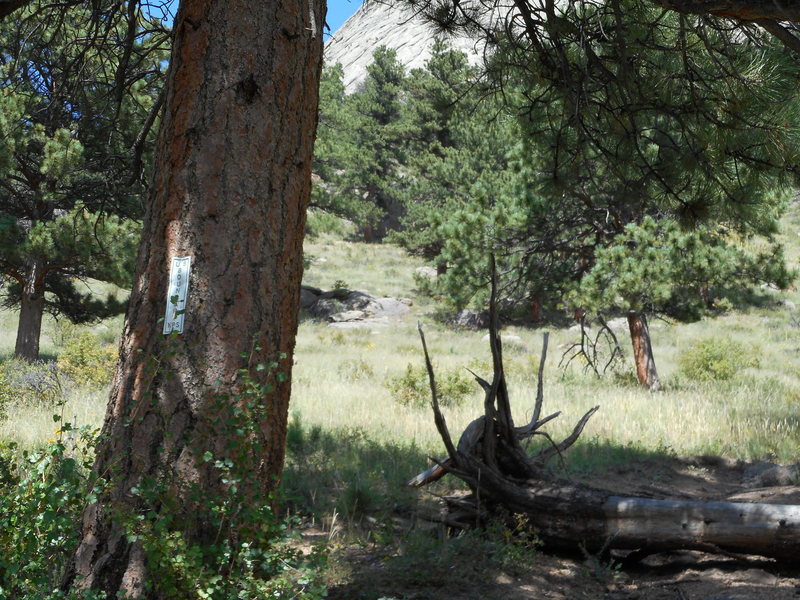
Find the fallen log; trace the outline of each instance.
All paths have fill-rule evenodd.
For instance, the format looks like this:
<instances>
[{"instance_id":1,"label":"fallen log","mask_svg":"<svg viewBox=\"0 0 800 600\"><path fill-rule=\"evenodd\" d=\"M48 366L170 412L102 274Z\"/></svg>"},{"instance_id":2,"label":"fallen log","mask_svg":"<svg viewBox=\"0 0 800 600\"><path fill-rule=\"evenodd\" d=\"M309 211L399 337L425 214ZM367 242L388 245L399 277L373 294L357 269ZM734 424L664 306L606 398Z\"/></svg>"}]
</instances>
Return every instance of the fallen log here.
<instances>
[{"instance_id":1,"label":"fallen log","mask_svg":"<svg viewBox=\"0 0 800 600\"><path fill-rule=\"evenodd\" d=\"M753 554L785 560L800 559L800 506L621 497L609 491L576 484L553 477L546 463L555 456L561 456L579 437L589 419L599 407L592 408L581 418L567 438L557 443L540 428L560 413L541 418L543 399L543 375L548 339L545 333L538 373L537 395L531 422L521 428L514 425L504 374L496 307L496 278L494 274L490 304L490 340L494 371L491 383L472 373L485 393L484 414L471 422L454 445L438 402L434 372L421 325L419 329L429 378L434 419L448 455L407 483L414 487L422 487L449 473L463 480L473 490L469 499L460 499L458 508L461 513L471 500L476 516L500 508L507 514L526 515L526 520L546 546L569 550L580 548L593 552L615 549L639 551L643 554L669 550L687 549L740 554ZM531 457L521 448L520 441L535 435L542 435L550 443Z\"/></svg>"},{"instance_id":2,"label":"fallen log","mask_svg":"<svg viewBox=\"0 0 800 600\"><path fill-rule=\"evenodd\" d=\"M573 551L580 547L594 553L610 549L637 550L644 554L681 549L731 554L757 555L784 560L797 560L800 556L800 506L767 504L670 500L616 496L612 492L558 481L544 482L515 482L494 473L481 473L480 492L484 507L502 507L508 513L525 515L528 526L533 528L546 547L562 550Z\"/></svg>"}]
</instances>

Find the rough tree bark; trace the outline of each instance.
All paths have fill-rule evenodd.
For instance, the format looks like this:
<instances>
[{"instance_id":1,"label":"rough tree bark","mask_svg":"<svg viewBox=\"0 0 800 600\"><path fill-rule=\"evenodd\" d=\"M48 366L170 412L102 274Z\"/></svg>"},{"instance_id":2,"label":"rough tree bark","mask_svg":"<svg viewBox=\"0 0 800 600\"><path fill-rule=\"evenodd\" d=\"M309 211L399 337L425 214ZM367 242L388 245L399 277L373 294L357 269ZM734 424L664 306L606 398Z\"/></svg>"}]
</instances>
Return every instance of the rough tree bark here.
<instances>
[{"instance_id":1,"label":"rough tree bark","mask_svg":"<svg viewBox=\"0 0 800 600\"><path fill-rule=\"evenodd\" d=\"M224 483L199 457L206 451L221 459L228 455L226 424L219 419L221 389L235 395L242 366L275 363L285 378L268 369L251 372L260 384L272 383L274 391L263 398L265 408L257 417L256 433L261 452L252 468L262 492L276 486L283 464L290 377L302 270L302 240L310 192L312 148L316 122L324 14L323 0L182 0L175 21L175 40L168 76L165 108L131 300L94 471L110 483L100 499L85 510L80 544L73 557L65 588L102 590L112 597L141 598L148 575L143 549L138 541L129 542L120 519L141 506L131 490L148 478L169 481L184 512L178 516L190 537L203 542L209 531L180 491L190 486L213 493ZM171 258L190 256L192 263L183 334L162 335Z\"/></svg>"},{"instance_id":2,"label":"rough tree bark","mask_svg":"<svg viewBox=\"0 0 800 600\"><path fill-rule=\"evenodd\" d=\"M637 376L639 383L651 391L658 391L661 386L655 364L647 319L645 313L635 312L630 312L627 317L632 344Z\"/></svg>"},{"instance_id":3,"label":"rough tree bark","mask_svg":"<svg viewBox=\"0 0 800 600\"><path fill-rule=\"evenodd\" d=\"M32 258L28 263L24 276L17 282L21 285L20 310L14 356L29 361L34 361L39 358L40 338L45 302L43 287L44 287L44 266L40 260Z\"/></svg>"},{"instance_id":4,"label":"rough tree bark","mask_svg":"<svg viewBox=\"0 0 800 600\"><path fill-rule=\"evenodd\" d=\"M514 426L502 362L502 347L497 325L495 275L492 289L490 339L494 369L491 383L475 376L485 393L484 414L468 424L455 446L439 407L434 374L423 335L420 331L430 382L434 420L449 456L408 482L410 486L421 487L450 473L465 481L473 491L470 496L449 499L451 510L442 520L451 526L465 527L499 506L507 513L526 515L528 523L548 547L574 551L580 547L591 553L613 549L635 550L637 556L664 550L687 549L760 555L793 560L800 558L800 507L775 505L716 502L692 502L616 496L613 492L574 484L556 477L546 468L547 461L563 452L577 440L597 406L587 412L563 441L556 443L541 428L560 413L542 417L543 395L543 374L547 348L546 333L539 367L537 395L530 423L521 427ZM529 456L519 443L536 435L542 435L548 442L538 453Z\"/></svg>"},{"instance_id":5,"label":"rough tree bark","mask_svg":"<svg viewBox=\"0 0 800 600\"><path fill-rule=\"evenodd\" d=\"M788 27L783 24L789 22L800 23L800 2L793 0L759 0L755 1L745 0L650 0L665 8L688 14L708 15L755 23L796 53L800 53L800 39L796 34L797 30L793 27Z\"/></svg>"},{"instance_id":6,"label":"rough tree bark","mask_svg":"<svg viewBox=\"0 0 800 600\"><path fill-rule=\"evenodd\" d=\"M746 21L753 21L759 19L769 19L779 21L800 21L800 2L795 0L650 0L655 3L669 9L689 14L708 14Z\"/></svg>"},{"instance_id":7,"label":"rough tree bark","mask_svg":"<svg viewBox=\"0 0 800 600\"><path fill-rule=\"evenodd\" d=\"M20 8L28 4L32 0L0 0L0 20L2 20L6 17Z\"/></svg>"}]
</instances>

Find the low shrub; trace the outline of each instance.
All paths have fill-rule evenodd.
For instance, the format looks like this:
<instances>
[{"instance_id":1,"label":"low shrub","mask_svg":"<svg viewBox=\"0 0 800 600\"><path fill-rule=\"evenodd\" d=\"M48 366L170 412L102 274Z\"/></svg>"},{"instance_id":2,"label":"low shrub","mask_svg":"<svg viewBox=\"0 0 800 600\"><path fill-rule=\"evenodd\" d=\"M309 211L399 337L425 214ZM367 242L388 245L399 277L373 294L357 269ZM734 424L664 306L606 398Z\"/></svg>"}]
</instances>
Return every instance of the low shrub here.
<instances>
[{"instance_id":1,"label":"low shrub","mask_svg":"<svg viewBox=\"0 0 800 600\"><path fill-rule=\"evenodd\" d=\"M31 362L11 358L0 364L0 410L12 402L17 405L51 406L61 401L64 395L65 381L55 362L51 361L37 361Z\"/></svg>"},{"instance_id":2,"label":"low shrub","mask_svg":"<svg viewBox=\"0 0 800 600\"><path fill-rule=\"evenodd\" d=\"M423 407L428 405L431 399L428 373L425 367L415 367L409 363L403 374L392 378L385 384L395 401L405 406L416 407ZM449 370L435 369L437 393L439 402L443 406L459 406L475 389L475 384L467 376L462 374L457 370Z\"/></svg>"},{"instance_id":3,"label":"low shrub","mask_svg":"<svg viewBox=\"0 0 800 600\"><path fill-rule=\"evenodd\" d=\"M139 514L119 515L127 536L138 541L146 555L149 576L146 595L160 598L226 600L265 598L307 600L320 600L326 592L316 573L323 557L316 553L304 555L290 538L298 523L275 513L276 498L263 487L257 465L263 449L259 442L260 422L272 385L256 379L255 372L267 370L273 372L267 380L284 381L286 376L278 371L278 361L240 370L239 386L233 395L221 391L215 401L214 426L225 432L226 446L194 455L194 466L215 473L208 479L223 483L217 490L199 486L194 482L177 480L169 467L151 477L146 477L129 492L137 497L140 508ZM213 542L196 532L197 523L215 532ZM193 508L189 514L186 510L187 504Z\"/></svg>"},{"instance_id":4,"label":"low shrub","mask_svg":"<svg viewBox=\"0 0 800 600\"><path fill-rule=\"evenodd\" d=\"M54 321L51 327L51 332L50 336L54 343L58 348L62 348L71 340L79 334L79 326L64 318L62 318Z\"/></svg>"},{"instance_id":5,"label":"low shrub","mask_svg":"<svg viewBox=\"0 0 800 600\"><path fill-rule=\"evenodd\" d=\"M374 370L370 363L362 359L349 359L342 362L337 369L338 374L346 381L356 381L373 378L375 374Z\"/></svg>"},{"instance_id":6,"label":"low shrub","mask_svg":"<svg viewBox=\"0 0 800 600\"><path fill-rule=\"evenodd\" d=\"M696 342L679 357L679 373L689 380L698 381L718 381L731 379L738 373L748 368L754 368L760 365L760 349L756 346L746 347L742 344L728 338L711 337Z\"/></svg>"},{"instance_id":7,"label":"low shrub","mask_svg":"<svg viewBox=\"0 0 800 600\"><path fill-rule=\"evenodd\" d=\"M58 369L78 385L87 386L101 387L109 383L113 375L117 359L117 348L113 345L100 343L90 332L84 332L69 339L58 358Z\"/></svg>"},{"instance_id":8,"label":"low shrub","mask_svg":"<svg viewBox=\"0 0 800 600\"><path fill-rule=\"evenodd\" d=\"M413 276L416 291L422 296L435 297L440 293L439 286L436 278L416 271Z\"/></svg>"},{"instance_id":9,"label":"low shrub","mask_svg":"<svg viewBox=\"0 0 800 600\"><path fill-rule=\"evenodd\" d=\"M346 484L339 498L338 508L349 520L354 521L359 520L375 509L380 500L379 496L370 486L368 482L362 481L357 477Z\"/></svg>"}]
</instances>

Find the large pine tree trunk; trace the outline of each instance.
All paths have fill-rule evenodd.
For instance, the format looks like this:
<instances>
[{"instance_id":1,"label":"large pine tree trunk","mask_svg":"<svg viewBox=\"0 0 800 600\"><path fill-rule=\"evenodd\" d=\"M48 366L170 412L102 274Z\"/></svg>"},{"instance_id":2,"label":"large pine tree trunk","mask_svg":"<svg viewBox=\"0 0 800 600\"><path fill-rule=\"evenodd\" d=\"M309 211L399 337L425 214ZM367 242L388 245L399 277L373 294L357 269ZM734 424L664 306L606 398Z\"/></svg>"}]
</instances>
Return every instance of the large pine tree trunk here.
<instances>
[{"instance_id":1,"label":"large pine tree trunk","mask_svg":"<svg viewBox=\"0 0 800 600\"><path fill-rule=\"evenodd\" d=\"M20 311L15 348L15 357L30 361L36 361L39 357L40 340L45 301L43 287L44 270L41 261L31 258L25 273L26 280L21 282L22 288L20 300Z\"/></svg>"},{"instance_id":2,"label":"large pine tree trunk","mask_svg":"<svg viewBox=\"0 0 800 600\"><path fill-rule=\"evenodd\" d=\"M251 493L256 498L276 486L283 464L290 377L302 270L302 240L311 179L310 167L316 121L324 13L323 0L264 0L182 0L175 22L176 35L167 83L167 98L135 278L95 471L111 483L105 493L85 510L81 540L65 584L75 589L101 589L111 597L141 597L148 576L143 547L125 536L124 517L141 509L141 499L130 491L148 481L167 481L181 513L174 516L190 539L203 542L210 526L184 491L191 488L212 496L224 485L218 472L200 458L206 453L223 460L237 450L226 443L235 437L227 418L229 403L238 403L239 368L275 362L281 378L272 369L251 370L260 385L273 385L254 417L257 452L247 467L256 475ZM183 334L162 335L168 292L168 274L171 258L189 256L192 262Z\"/></svg>"},{"instance_id":3,"label":"large pine tree trunk","mask_svg":"<svg viewBox=\"0 0 800 600\"><path fill-rule=\"evenodd\" d=\"M627 317L632 344L638 382L652 391L658 391L661 386L654 360L647 320L644 313L636 312L630 312Z\"/></svg>"}]
</instances>

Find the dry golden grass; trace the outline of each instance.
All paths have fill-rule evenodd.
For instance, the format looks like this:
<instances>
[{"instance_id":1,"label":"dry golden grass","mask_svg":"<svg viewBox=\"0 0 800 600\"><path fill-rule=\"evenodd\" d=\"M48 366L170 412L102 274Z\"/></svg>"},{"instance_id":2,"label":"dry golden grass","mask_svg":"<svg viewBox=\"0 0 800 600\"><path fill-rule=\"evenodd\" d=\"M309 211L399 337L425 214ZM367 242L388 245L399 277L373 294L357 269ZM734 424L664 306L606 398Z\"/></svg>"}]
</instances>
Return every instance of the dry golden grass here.
<instances>
[{"instance_id":1,"label":"dry golden grass","mask_svg":"<svg viewBox=\"0 0 800 600\"><path fill-rule=\"evenodd\" d=\"M75 388L67 391L62 405L58 406L17 405L13 403L9 408L10 418L0 421L0 441L13 441L25 448L31 448L49 440L54 440L61 429L61 422L68 423L75 427L88 427L96 430L102 425L108 393L108 388L93 390ZM57 415L62 419L56 422L53 415Z\"/></svg>"},{"instance_id":2,"label":"dry golden grass","mask_svg":"<svg viewBox=\"0 0 800 600\"><path fill-rule=\"evenodd\" d=\"M646 451L672 451L679 454L716 453L745 458L775 456L783 460L797 460L800 453L800 434L797 417L800 411L800 312L777 304L781 297L800 303L797 293L781 294L767 290L764 307L689 324L653 322L653 338L656 360L665 390L654 395L632 385L629 343L624 331L619 332L620 343L629 358L622 377L599 378L583 371L577 360L566 371L556 366L565 348L576 339L577 332L564 329L552 331L545 382L545 410L563 413L550 429L555 436L564 436L583 412L593 405L602 406L585 430L583 447L637 448ZM434 318L435 304L415 293L413 274L417 262L392 245L375 245L325 239L309 242L306 250L314 258L305 282L328 289L338 281L374 294L414 298L412 313L388 326L377 326L364 330L338 330L310 320L301 323L298 336L291 411L299 413L301 422L331 431L359 428L372 440L391 443L413 443L428 453L442 452L429 409L403 406L394 401L385 382L402 374L409 364L420 366L423 362L416 326L418 320L425 323L430 352L440 370L467 373L465 369L489 364L489 351L484 332L457 331L438 324ZM678 359L696 340L714 336L738 341L751 353L760 357L760 367L743 370L730 381L705 383L687 382L678 372ZM541 347L541 330L511 328L506 331L522 338L522 342L506 350L513 404L520 422L530 413L535 393L535 371ZM18 407L0 427L0 439L13 439L27 446L49 438L55 428L48 408ZM105 390L70 391L64 411L65 419L97 427L104 413ZM478 385L462 406L447 409L448 422L454 435L482 411ZM16 316L4 311L0 315L0 357L11 355ZM56 354L52 321L45 326L45 353ZM800 220L793 212L787 222L787 236L795 236ZM593 451L577 449L575 454L591 463Z\"/></svg>"},{"instance_id":3,"label":"dry golden grass","mask_svg":"<svg viewBox=\"0 0 800 600\"><path fill-rule=\"evenodd\" d=\"M756 325L764 318L745 315L686 325L666 325L653 329L656 356L666 390L653 394L634 385L628 377L598 379L593 373L585 373L576 362L567 372L556 367L561 354L576 333L565 330L553 331L545 377L545 411L562 411L562 416L548 428L556 436L565 436L580 416L594 404L602 407L585 429L584 437L594 444L674 452L680 454L717 453L744 458L761 458L772 453L784 460L797 460L800 450L800 436L794 416L800 407L799 359L782 342L761 343L761 367L748 369L730 381L699 384L683 381L677 372L677 356L689 346L691 340L710 335L746 339L756 338ZM429 409L403 407L393 400L384 382L402 374L408 364L424 364L414 321L410 318L389 330L372 334L359 331L334 331L321 324L304 323L299 332L292 409L300 413L302 421L328 429L360 427L380 441L413 442L430 453L442 451ZM516 329L512 331L524 340L524 348L507 351L512 400L518 422L529 418L535 398L535 370L541 346L541 332ZM462 369L475 364L476 357L486 364L490 353L481 333L448 331L432 325L427 336L434 360L442 370ZM477 384L475 395L459 407L445 410L452 433L456 436L470 420L482 413L481 397ZM348 361L359 361L368 365L355 380L349 374ZM793 334L781 331L780 337L800 342L800 328ZM741 322L750 323L743 331Z\"/></svg>"}]
</instances>

